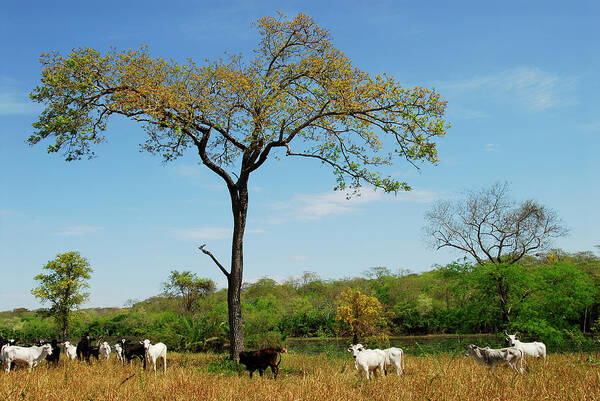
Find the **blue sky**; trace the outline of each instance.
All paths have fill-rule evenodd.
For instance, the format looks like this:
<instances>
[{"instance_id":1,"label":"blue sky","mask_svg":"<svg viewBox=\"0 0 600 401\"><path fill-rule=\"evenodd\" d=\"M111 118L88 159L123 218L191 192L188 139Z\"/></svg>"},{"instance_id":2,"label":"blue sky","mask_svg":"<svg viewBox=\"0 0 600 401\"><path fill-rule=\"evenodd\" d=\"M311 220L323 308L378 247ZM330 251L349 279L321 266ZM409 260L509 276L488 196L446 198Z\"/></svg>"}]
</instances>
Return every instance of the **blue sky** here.
<instances>
[{"instance_id":1,"label":"blue sky","mask_svg":"<svg viewBox=\"0 0 600 401\"><path fill-rule=\"evenodd\" d=\"M157 1L53 2L3 2L0 18L0 203L0 269L6 279L0 291L0 310L41 306L29 292L35 285L33 278L56 254L77 249L94 267L89 306L121 306L128 299L142 299L157 294L171 269L190 270L224 285L222 273L196 248L204 242L223 263L229 261L231 218L228 196L219 178L201 166L192 154L164 166L160 159L137 151L144 132L133 122L116 119L108 126L108 143L98 146L96 160L65 163L59 156L45 154L45 145L30 148L24 143L41 108L28 100L28 94L40 81L39 55L51 51L67 52L77 47L128 49L148 44L152 54L181 61L191 57L198 62L223 56L225 51L249 55L259 39L251 23L263 16L274 16L277 9L290 16L302 11L331 32L335 44L362 69L374 74L386 71L406 86L435 87L448 103L447 119L453 126L439 142L440 162L437 166L424 165L419 171L407 164L397 164L393 172L413 186L414 191L396 196L365 191L362 197L347 201L342 193L332 192L335 181L329 169L306 160L271 160L251 178L250 206L245 247L245 280L250 281L266 276L280 281L310 270L327 279L359 275L374 265L420 272L461 257L459 253L428 249L423 237L424 214L435 200L459 197L463 191L490 186L495 181L509 181L515 200L534 199L555 210L572 232L553 244L568 251L593 250L600 241L599 181L600 161L600 79L600 5L596 2L505 2L309 1L287 2Z\"/></svg>"}]
</instances>

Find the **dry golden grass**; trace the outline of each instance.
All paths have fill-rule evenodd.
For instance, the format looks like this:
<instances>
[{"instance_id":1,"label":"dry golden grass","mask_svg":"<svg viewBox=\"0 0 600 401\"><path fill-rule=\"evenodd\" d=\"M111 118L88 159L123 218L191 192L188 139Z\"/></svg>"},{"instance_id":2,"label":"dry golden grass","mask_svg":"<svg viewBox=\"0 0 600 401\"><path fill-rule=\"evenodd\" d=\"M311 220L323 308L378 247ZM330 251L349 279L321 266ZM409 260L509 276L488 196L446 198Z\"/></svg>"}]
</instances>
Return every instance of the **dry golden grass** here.
<instances>
[{"instance_id":1,"label":"dry golden grass","mask_svg":"<svg viewBox=\"0 0 600 401\"><path fill-rule=\"evenodd\" d=\"M600 400L600 364L588 361L585 354L550 355L547 365L532 360L526 374L519 376L507 368L499 367L492 373L469 358L444 355L432 357L407 357L406 375L398 376L394 373L386 377L360 382L350 356L342 359L296 354L283 355L280 374L275 382L270 371L261 378L257 375L250 379L247 372L239 373L232 372L210 373L207 365L219 363L223 356L205 355L169 354L169 363L166 375L159 373L155 376L151 371L142 372L138 364L122 366L115 361L94 363L90 366L83 363L62 360L58 367L49 369L43 364L30 373L25 369L0 374L0 400L33 400L37 401L66 400L349 400L578 400ZM135 375L121 385L122 380Z\"/></svg>"}]
</instances>

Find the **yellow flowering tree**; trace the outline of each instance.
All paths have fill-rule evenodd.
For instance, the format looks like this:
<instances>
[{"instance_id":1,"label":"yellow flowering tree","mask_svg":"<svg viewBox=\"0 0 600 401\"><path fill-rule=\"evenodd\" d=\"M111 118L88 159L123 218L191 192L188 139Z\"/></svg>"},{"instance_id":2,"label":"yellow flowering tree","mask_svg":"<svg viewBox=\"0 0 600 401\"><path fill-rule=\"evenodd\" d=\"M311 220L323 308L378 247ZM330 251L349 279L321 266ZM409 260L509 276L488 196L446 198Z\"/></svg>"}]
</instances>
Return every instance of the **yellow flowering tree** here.
<instances>
[{"instance_id":1,"label":"yellow flowering tree","mask_svg":"<svg viewBox=\"0 0 600 401\"><path fill-rule=\"evenodd\" d=\"M360 340L358 339L374 335L383 321L383 309L381 303L377 298L366 295L357 290L353 290L351 287L341 293L339 299L339 305L337 309L337 320L342 322L347 325L353 338L352 341L354 345Z\"/></svg>"},{"instance_id":2,"label":"yellow flowering tree","mask_svg":"<svg viewBox=\"0 0 600 401\"><path fill-rule=\"evenodd\" d=\"M243 348L242 315L240 296L243 279L243 242L249 202L248 184L250 176L272 156L301 157L330 166L336 178L338 190L357 190L363 183L390 192L411 189L405 181L386 175L383 171L396 160L437 163L438 159L435 139L445 134L447 124L443 118L446 104L435 91L421 87L404 88L392 77L385 74L373 76L355 67L345 55L333 45L330 34L306 15L300 14L290 19L281 14L259 19L256 24L261 39L249 60L238 55L199 65L190 60L183 64L151 56L147 48L122 51L112 50L104 54L90 48L76 49L66 55L51 53L42 56L42 84L33 90L31 99L46 105L27 142L32 145L49 140L48 153L60 152L69 161L93 156L93 146L106 140L105 133L109 117L119 115L141 122L147 134L141 148L168 161L184 155L188 149L197 155L204 166L223 179L230 197L233 220L233 230L230 265L226 267L203 245L200 249L213 260L227 278L231 355L235 361Z\"/></svg>"}]
</instances>

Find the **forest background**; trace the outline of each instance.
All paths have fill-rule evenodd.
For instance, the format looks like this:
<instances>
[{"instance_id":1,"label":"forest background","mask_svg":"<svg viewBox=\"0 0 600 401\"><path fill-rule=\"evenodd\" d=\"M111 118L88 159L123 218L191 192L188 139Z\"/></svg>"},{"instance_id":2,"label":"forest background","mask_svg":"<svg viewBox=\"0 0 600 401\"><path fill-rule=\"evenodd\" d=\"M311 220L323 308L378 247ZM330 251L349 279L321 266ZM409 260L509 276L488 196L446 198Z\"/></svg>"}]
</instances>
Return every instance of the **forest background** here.
<instances>
[{"instance_id":1,"label":"forest background","mask_svg":"<svg viewBox=\"0 0 600 401\"><path fill-rule=\"evenodd\" d=\"M481 266L472 264L462 259L426 272L394 271L386 267L372 267L359 277L323 281L316 273L306 272L301 276L281 282L266 277L243 286L244 327L246 346L285 345L291 337L322 338L349 337L349 327L337 319L336 312L341 302L340 294L350 288L379 300L382 306L381 318L376 324L378 333L384 334L384 343L391 336L438 334L495 334L500 340L503 331L518 331L522 337L545 341L550 351L580 351L598 348L600 331L600 258L592 252L569 253L555 249L548 253L524 257L518 264L508 265L489 264ZM163 292L143 301L129 300L125 308L93 308L74 311L71 317L70 338L77 339L88 331L91 336L110 340L123 337L145 338L166 343L170 350L194 352L225 349L228 336L226 289L217 290L208 280L198 279L202 289L192 301L185 294L174 291L175 276L171 274L163 284ZM0 336L18 338L25 342L60 337L60 330L46 309L30 310L22 308L0 313ZM495 279L501 273L509 289L507 305L510 309L510 321L504 322ZM375 346L382 337L360 339Z\"/></svg>"}]
</instances>

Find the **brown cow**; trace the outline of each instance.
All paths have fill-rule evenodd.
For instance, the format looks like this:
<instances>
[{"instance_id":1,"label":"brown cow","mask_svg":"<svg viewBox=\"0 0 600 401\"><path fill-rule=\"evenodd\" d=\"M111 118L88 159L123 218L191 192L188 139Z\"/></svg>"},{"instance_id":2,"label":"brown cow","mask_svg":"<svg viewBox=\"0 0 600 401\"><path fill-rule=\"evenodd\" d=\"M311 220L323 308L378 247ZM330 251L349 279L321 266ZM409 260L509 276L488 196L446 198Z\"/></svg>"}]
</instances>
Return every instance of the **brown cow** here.
<instances>
[{"instance_id":1,"label":"brown cow","mask_svg":"<svg viewBox=\"0 0 600 401\"><path fill-rule=\"evenodd\" d=\"M281 355L277 363L277 355L280 353L287 353L287 349L275 348L266 348L256 351L240 352L239 357L239 361L246 366L250 373L250 379L255 370L259 371L260 376L262 376L264 371L269 367L270 367L274 375L274 379L276 379L279 369L278 367L281 361Z\"/></svg>"}]
</instances>

